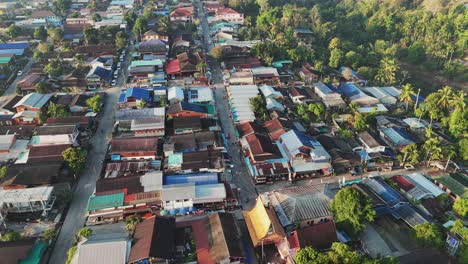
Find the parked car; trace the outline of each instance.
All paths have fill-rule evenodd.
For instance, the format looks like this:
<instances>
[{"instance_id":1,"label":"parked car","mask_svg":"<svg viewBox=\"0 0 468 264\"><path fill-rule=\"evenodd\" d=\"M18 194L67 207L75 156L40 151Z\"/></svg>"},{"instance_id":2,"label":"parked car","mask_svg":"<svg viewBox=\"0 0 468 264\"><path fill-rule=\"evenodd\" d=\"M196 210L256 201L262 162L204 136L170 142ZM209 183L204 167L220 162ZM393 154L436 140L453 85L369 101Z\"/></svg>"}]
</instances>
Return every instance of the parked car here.
<instances>
[{"instance_id":1,"label":"parked car","mask_svg":"<svg viewBox=\"0 0 468 264\"><path fill-rule=\"evenodd\" d=\"M114 87L116 84L116 80L114 80L116 79L112 80L111 85L112 86Z\"/></svg>"},{"instance_id":2,"label":"parked car","mask_svg":"<svg viewBox=\"0 0 468 264\"><path fill-rule=\"evenodd\" d=\"M23 74L23 70L22 72L21 70L17 72L17 76L21 76Z\"/></svg>"}]
</instances>

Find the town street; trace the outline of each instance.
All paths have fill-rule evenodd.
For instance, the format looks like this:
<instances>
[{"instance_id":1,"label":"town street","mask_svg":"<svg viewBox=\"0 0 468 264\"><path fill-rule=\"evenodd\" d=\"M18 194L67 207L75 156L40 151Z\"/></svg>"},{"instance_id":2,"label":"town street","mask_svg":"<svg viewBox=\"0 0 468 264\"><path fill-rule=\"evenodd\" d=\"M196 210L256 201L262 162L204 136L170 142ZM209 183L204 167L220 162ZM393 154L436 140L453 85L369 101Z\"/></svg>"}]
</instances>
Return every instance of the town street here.
<instances>
[{"instance_id":1,"label":"town street","mask_svg":"<svg viewBox=\"0 0 468 264\"><path fill-rule=\"evenodd\" d=\"M27 73L30 69L35 61L33 58L29 58L29 60L28 62L23 69L19 69L24 72L23 73L21 76L16 76L15 80L11 83L5 91L3 95L3 96L0 97L0 104L2 104L5 102L14 95L16 94L16 85Z\"/></svg>"},{"instance_id":2,"label":"town street","mask_svg":"<svg viewBox=\"0 0 468 264\"><path fill-rule=\"evenodd\" d=\"M230 135L227 148L233 167L231 170L233 175L232 181L240 190L240 202L244 209L249 209L254 206L257 195L253 182L241 157L235 126L230 116L230 109L226 97L226 91L223 84L222 71L218 62L211 58L207 61L211 69L212 78L214 82L214 94L216 105L217 114L222 126L225 135ZM201 23L203 35L205 40L204 46L208 54L211 47L212 46L207 43L210 38L208 24L203 8L199 0L194 2L198 8L198 12Z\"/></svg>"},{"instance_id":3,"label":"town street","mask_svg":"<svg viewBox=\"0 0 468 264\"><path fill-rule=\"evenodd\" d=\"M86 166L85 170L81 174L79 180L75 187L72 201L65 219L61 228L49 261L50 264L62 264L66 262L68 249L72 247L76 233L84 226L86 219L88 200L95 190L96 182L100 176L113 130L115 112L117 107L117 102L120 92L120 87L124 85L127 77L127 70L131 57L128 53L122 67L122 71L117 83L118 87L112 88L105 91L106 95L104 108L99 121L99 126L90 142L92 147L88 154Z\"/></svg>"}]
</instances>

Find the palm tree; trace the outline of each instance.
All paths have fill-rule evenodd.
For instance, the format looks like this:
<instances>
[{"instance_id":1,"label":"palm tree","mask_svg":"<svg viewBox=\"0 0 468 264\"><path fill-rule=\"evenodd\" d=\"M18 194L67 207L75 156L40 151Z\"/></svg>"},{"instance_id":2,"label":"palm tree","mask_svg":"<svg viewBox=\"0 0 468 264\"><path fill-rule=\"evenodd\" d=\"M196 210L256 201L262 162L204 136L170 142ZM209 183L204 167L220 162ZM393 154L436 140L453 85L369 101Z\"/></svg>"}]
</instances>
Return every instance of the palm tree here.
<instances>
[{"instance_id":1,"label":"palm tree","mask_svg":"<svg viewBox=\"0 0 468 264\"><path fill-rule=\"evenodd\" d=\"M448 166L451 159L452 158L454 158L457 154L456 148L455 148L453 144L448 144L450 145L446 145L443 150L443 154L447 160L446 164L444 168L446 170Z\"/></svg>"},{"instance_id":2,"label":"palm tree","mask_svg":"<svg viewBox=\"0 0 468 264\"><path fill-rule=\"evenodd\" d=\"M198 71L202 73L202 75L205 75L205 69L207 66L207 65L204 61L202 61L200 62L196 65L197 72Z\"/></svg>"},{"instance_id":3,"label":"palm tree","mask_svg":"<svg viewBox=\"0 0 468 264\"><path fill-rule=\"evenodd\" d=\"M444 86L443 88L436 92L438 93L439 98L438 102L440 107L444 109L448 109L451 106L452 102L453 91L451 87L447 86Z\"/></svg>"},{"instance_id":4,"label":"palm tree","mask_svg":"<svg viewBox=\"0 0 468 264\"><path fill-rule=\"evenodd\" d=\"M426 141L423 146L423 149L426 153L426 167L432 160L436 159L440 159L442 156L442 149L440 145L440 142L438 138L432 137L434 138L430 138L427 140Z\"/></svg>"},{"instance_id":5,"label":"palm tree","mask_svg":"<svg viewBox=\"0 0 468 264\"><path fill-rule=\"evenodd\" d=\"M168 17L160 17L158 21L156 26L156 30L161 33L169 33L171 31L170 22Z\"/></svg>"},{"instance_id":6,"label":"palm tree","mask_svg":"<svg viewBox=\"0 0 468 264\"><path fill-rule=\"evenodd\" d=\"M383 84L387 85L392 84L396 82L396 76L398 69L399 71L399 66L396 60L388 57L385 57L380 63L380 67L375 77L375 81L376 80Z\"/></svg>"},{"instance_id":7,"label":"palm tree","mask_svg":"<svg viewBox=\"0 0 468 264\"><path fill-rule=\"evenodd\" d=\"M404 111L408 112L408 107L409 103L413 101L412 96L416 95L415 94L414 90L411 84L405 84L402 88L399 96L399 100L402 102L406 103L406 110Z\"/></svg>"},{"instance_id":8,"label":"palm tree","mask_svg":"<svg viewBox=\"0 0 468 264\"><path fill-rule=\"evenodd\" d=\"M412 144L405 146L401 151L401 152L403 155L402 166L404 166L407 160L408 161L409 159L409 163L413 165L413 164L418 162L419 158L419 151L416 144Z\"/></svg>"},{"instance_id":9,"label":"palm tree","mask_svg":"<svg viewBox=\"0 0 468 264\"><path fill-rule=\"evenodd\" d=\"M452 107L461 109L462 111L466 106L465 100L466 94L464 91L459 91L458 93L454 93L452 97L451 104Z\"/></svg>"},{"instance_id":10,"label":"palm tree","mask_svg":"<svg viewBox=\"0 0 468 264\"><path fill-rule=\"evenodd\" d=\"M129 233L133 234L133 233L135 229L137 224L141 222L141 218L140 216L135 214L130 216L125 219L125 227Z\"/></svg>"}]
</instances>

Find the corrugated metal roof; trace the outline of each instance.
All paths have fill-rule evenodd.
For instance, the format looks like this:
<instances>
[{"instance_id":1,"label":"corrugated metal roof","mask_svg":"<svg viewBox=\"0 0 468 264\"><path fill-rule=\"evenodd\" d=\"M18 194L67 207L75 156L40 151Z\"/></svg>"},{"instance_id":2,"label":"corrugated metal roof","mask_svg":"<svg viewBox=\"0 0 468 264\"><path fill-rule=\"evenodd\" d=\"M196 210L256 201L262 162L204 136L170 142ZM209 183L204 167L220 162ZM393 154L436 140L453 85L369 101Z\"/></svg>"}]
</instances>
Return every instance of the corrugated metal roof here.
<instances>
[{"instance_id":1,"label":"corrugated metal roof","mask_svg":"<svg viewBox=\"0 0 468 264\"><path fill-rule=\"evenodd\" d=\"M99 196L92 196L89 198L88 207L88 211L92 211L102 209L110 208L118 206L122 206L124 202L124 193L118 193L114 194L111 194Z\"/></svg>"},{"instance_id":2,"label":"corrugated metal roof","mask_svg":"<svg viewBox=\"0 0 468 264\"><path fill-rule=\"evenodd\" d=\"M18 103L13 106L16 107L21 106L23 105L36 108L42 108L50 99L53 95L54 94L42 94L33 92L23 97Z\"/></svg>"},{"instance_id":3,"label":"corrugated metal roof","mask_svg":"<svg viewBox=\"0 0 468 264\"><path fill-rule=\"evenodd\" d=\"M424 174L418 173L411 173L413 174L406 175L405 178L409 180L411 182L416 186L418 187L426 190L436 197L440 195L445 193L442 189L437 186L423 175Z\"/></svg>"},{"instance_id":4,"label":"corrugated metal roof","mask_svg":"<svg viewBox=\"0 0 468 264\"><path fill-rule=\"evenodd\" d=\"M198 203L215 202L223 201L226 197L226 192L225 187L223 183L222 183L217 184L195 185L195 194L194 203Z\"/></svg>"},{"instance_id":5,"label":"corrugated metal roof","mask_svg":"<svg viewBox=\"0 0 468 264\"><path fill-rule=\"evenodd\" d=\"M197 185L216 184L219 182L218 179L218 174L216 173L191 173L193 174L188 174L168 175L164 176L164 185L179 184L193 184Z\"/></svg>"},{"instance_id":6,"label":"corrugated metal roof","mask_svg":"<svg viewBox=\"0 0 468 264\"><path fill-rule=\"evenodd\" d=\"M107 263L121 264L125 264L127 261L128 251L130 247L130 240L126 238L114 238L110 239L89 240L82 244L78 246L77 257L77 264Z\"/></svg>"},{"instance_id":7,"label":"corrugated metal roof","mask_svg":"<svg viewBox=\"0 0 468 264\"><path fill-rule=\"evenodd\" d=\"M186 199L194 199L195 197L195 185L193 184L175 184L171 185L164 185L162 190L161 199L161 200L166 201L170 201Z\"/></svg>"}]
</instances>

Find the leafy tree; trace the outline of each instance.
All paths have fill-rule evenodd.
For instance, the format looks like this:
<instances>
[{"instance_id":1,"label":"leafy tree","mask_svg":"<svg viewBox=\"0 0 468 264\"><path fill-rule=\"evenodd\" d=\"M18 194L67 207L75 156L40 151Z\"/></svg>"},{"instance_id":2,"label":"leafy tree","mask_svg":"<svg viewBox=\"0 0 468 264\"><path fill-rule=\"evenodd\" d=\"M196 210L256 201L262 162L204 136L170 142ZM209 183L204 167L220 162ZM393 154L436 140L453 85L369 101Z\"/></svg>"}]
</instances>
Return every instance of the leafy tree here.
<instances>
[{"instance_id":1,"label":"leafy tree","mask_svg":"<svg viewBox=\"0 0 468 264\"><path fill-rule=\"evenodd\" d=\"M68 18L79 18L80 17L80 13L76 12L71 13L69 16L68 14Z\"/></svg>"},{"instance_id":2,"label":"leafy tree","mask_svg":"<svg viewBox=\"0 0 468 264\"><path fill-rule=\"evenodd\" d=\"M124 32L120 31L116 34L115 44L117 48L117 49L121 49L125 47L126 47L126 34Z\"/></svg>"},{"instance_id":3,"label":"leafy tree","mask_svg":"<svg viewBox=\"0 0 468 264\"><path fill-rule=\"evenodd\" d=\"M45 42L40 42L42 43L39 43L37 47L37 51L41 52L43 54L48 53L50 52L52 48L49 44Z\"/></svg>"},{"instance_id":4,"label":"leafy tree","mask_svg":"<svg viewBox=\"0 0 468 264\"><path fill-rule=\"evenodd\" d=\"M329 263L329 259L327 255L326 254L316 250L311 247L307 247L300 249L297 253L295 257L295 262L298 264L308 264L312 263L317 264L327 264Z\"/></svg>"},{"instance_id":5,"label":"leafy tree","mask_svg":"<svg viewBox=\"0 0 468 264\"><path fill-rule=\"evenodd\" d=\"M333 49L331 52L329 62L329 66L333 68L337 68L340 65L343 58L343 53L341 50L337 49Z\"/></svg>"},{"instance_id":6,"label":"leafy tree","mask_svg":"<svg viewBox=\"0 0 468 264\"><path fill-rule=\"evenodd\" d=\"M339 129L338 134L344 139L351 139L354 135L354 134L351 130L347 129Z\"/></svg>"},{"instance_id":7,"label":"leafy tree","mask_svg":"<svg viewBox=\"0 0 468 264\"><path fill-rule=\"evenodd\" d=\"M205 70L208 65L207 66L206 62L203 61L199 62L196 66L196 70L200 72L203 76L205 74Z\"/></svg>"},{"instance_id":8,"label":"leafy tree","mask_svg":"<svg viewBox=\"0 0 468 264\"><path fill-rule=\"evenodd\" d=\"M459 248L457 254L459 262L460 263L468 263L468 228L466 228L463 221L459 219L457 219L454 223L454 224L450 230L450 232L459 234L462 238L462 244Z\"/></svg>"},{"instance_id":9,"label":"leafy tree","mask_svg":"<svg viewBox=\"0 0 468 264\"><path fill-rule=\"evenodd\" d=\"M375 212L372 208L372 204L370 200L357 190L353 188L349 187L345 187L338 192L335 197L331 202L330 207L337 222L342 222L349 225L354 230L352 231L356 234L360 232L364 229L366 221L373 221L375 216Z\"/></svg>"},{"instance_id":10,"label":"leafy tree","mask_svg":"<svg viewBox=\"0 0 468 264\"><path fill-rule=\"evenodd\" d=\"M139 224L141 222L141 218L140 216L135 214L130 216L125 219L125 227L127 231L131 234L133 233L138 223Z\"/></svg>"},{"instance_id":11,"label":"leafy tree","mask_svg":"<svg viewBox=\"0 0 468 264\"><path fill-rule=\"evenodd\" d=\"M408 145L407 145L401 149L401 153L404 155L402 159L403 166L407 163L413 165L417 164L420 160L420 153L416 144L410 144Z\"/></svg>"},{"instance_id":12,"label":"leafy tree","mask_svg":"<svg viewBox=\"0 0 468 264\"><path fill-rule=\"evenodd\" d=\"M460 91L458 92L454 92L451 99L451 107L455 108L456 109L465 109L466 104L465 102L466 94L464 91Z\"/></svg>"},{"instance_id":13,"label":"leafy tree","mask_svg":"<svg viewBox=\"0 0 468 264\"><path fill-rule=\"evenodd\" d=\"M468 160L468 138L462 138L458 143L459 156L465 161Z\"/></svg>"},{"instance_id":14,"label":"leafy tree","mask_svg":"<svg viewBox=\"0 0 468 264\"><path fill-rule=\"evenodd\" d=\"M156 26L156 30L159 32L164 33L169 33L171 30L171 25L170 21L168 17L161 17L157 22Z\"/></svg>"},{"instance_id":15,"label":"leafy tree","mask_svg":"<svg viewBox=\"0 0 468 264\"><path fill-rule=\"evenodd\" d=\"M468 199L464 198L458 198L454 203L452 208L456 213L462 217L466 217L468 214Z\"/></svg>"},{"instance_id":16,"label":"leafy tree","mask_svg":"<svg viewBox=\"0 0 468 264\"><path fill-rule=\"evenodd\" d=\"M90 229L91 228L85 227L81 229L80 230L77 235L78 237L82 238L86 238L92 235L93 233L94 232Z\"/></svg>"},{"instance_id":17,"label":"leafy tree","mask_svg":"<svg viewBox=\"0 0 468 264\"><path fill-rule=\"evenodd\" d=\"M70 115L70 114L67 109L64 105L59 105L52 102L51 101L48 107L47 112L47 113L49 117L65 117Z\"/></svg>"},{"instance_id":18,"label":"leafy tree","mask_svg":"<svg viewBox=\"0 0 468 264\"><path fill-rule=\"evenodd\" d=\"M65 263L66 264L70 264L71 262L72 261L77 249L77 246L74 246L70 248L67 252L67 259Z\"/></svg>"},{"instance_id":19,"label":"leafy tree","mask_svg":"<svg viewBox=\"0 0 468 264\"><path fill-rule=\"evenodd\" d=\"M133 33L137 36L141 37L141 36L145 31L146 33L147 25L147 20L143 17L138 17L135 22L135 24L133 27Z\"/></svg>"},{"instance_id":20,"label":"leafy tree","mask_svg":"<svg viewBox=\"0 0 468 264\"><path fill-rule=\"evenodd\" d=\"M4 165L0 167L0 180L4 178L7 172L7 167L8 166Z\"/></svg>"},{"instance_id":21,"label":"leafy tree","mask_svg":"<svg viewBox=\"0 0 468 264\"><path fill-rule=\"evenodd\" d=\"M98 30L90 26L88 26L84 28L83 32L85 41L88 45L91 44L97 44L99 39L99 34Z\"/></svg>"},{"instance_id":22,"label":"leafy tree","mask_svg":"<svg viewBox=\"0 0 468 264\"><path fill-rule=\"evenodd\" d=\"M85 152L80 147L74 148L75 147L70 147L63 152L62 155L70 168L74 173L78 173L82 171L85 168L86 158Z\"/></svg>"},{"instance_id":23,"label":"leafy tree","mask_svg":"<svg viewBox=\"0 0 468 264\"><path fill-rule=\"evenodd\" d=\"M40 51L36 50L35 52L34 50L33 57L36 61L41 61L43 59L43 55Z\"/></svg>"},{"instance_id":24,"label":"leafy tree","mask_svg":"<svg viewBox=\"0 0 468 264\"><path fill-rule=\"evenodd\" d=\"M143 13L143 17L146 19L150 19L154 16L152 6L148 6L144 8Z\"/></svg>"},{"instance_id":25,"label":"leafy tree","mask_svg":"<svg viewBox=\"0 0 468 264\"><path fill-rule=\"evenodd\" d=\"M62 60L58 59L53 59L49 61L49 63L45 65L44 69L47 74L53 77L57 77L64 73L64 66Z\"/></svg>"},{"instance_id":26,"label":"leafy tree","mask_svg":"<svg viewBox=\"0 0 468 264\"><path fill-rule=\"evenodd\" d=\"M126 13L125 12L124 18L127 22L128 26L131 28L133 28L134 25L136 20L137 20L138 16L131 10Z\"/></svg>"},{"instance_id":27,"label":"leafy tree","mask_svg":"<svg viewBox=\"0 0 468 264\"><path fill-rule=\"evenodd\" d=\"M386 57L382 60L381 60L379 68L375 77L376 81L384 85L391 85L396 83L397 79L397 74L400 68L396 60L388 57Z\"/></svg>"},{"instance_id":28,"label":"leafy tree","mask_svg":"<svg viewBox=\"0 0 468 264\"><path fill-rule=\"evenodd\" d=\"M47 31L44 26L40 26L36 28L35 29L33 34L34 38L44 41L46 40L48 35Z\"/></svg>"},{"instance_id":29,"label":"leafy tree","mask_svg":"<svg viewBox=\"0 0 468 264\"><path fill-rule=\"evenodd\" d=\"M448 129L451 135L455 137L459 137L467 133L468 129L468 111L466 110L462 110L461 108L457 108L452 112L451 112L449 117L448 120Z\"/></svg>"},{"instance_id":30,"label":"leafy tree","mask_svg":"<svg viewBox=\"0 0 468 264\"><path fill-rule=\"evenodd\" d=\"M214 58L218 60L218 61L222 60L223 56L224 48L223 46L217 46L213 48L212 48L209 54Z\"/></svg>"},{"instance_id":31,"label":"leafy tree","mask_svg":"<svg viewBox=\"0 0 468 264\"><path fill-rule=\"evenodd\" d=\"M440 141L439 139L435 137L431 137L426 140L422 147L423 149L426 153L427 161L426 160L427 165L431 163L429 162L433 160L438 160L442 158L442 148L440 145Z\"/></svg>"},{"instance_id":32,"label":"leafy tree","mask_svg":"<svg viewBox=\"0 0 468 264\"><path fill-rule=\"evenodd\" d=\"M451 87L447 86L444 86L444 87L436 92L437 95L439 99L438 101L439 107L442 107L443 109L447 109L451 106L452 102L452 98L454 93Z\"/></svg>"},{"instance_id":33,"label":"leafy tree","mask_svg":"<svg viewBox=\"0 0 468 264\"><path fill-rule=\"evenodd\" d=\"M325 108L321 103L313 104L312 103L308 105L308 111L316 116L316 117L320 119L325 112Z\"/></svg>"},{"instance_id":34,"label":"leafy tree","mask_svg":"<svg viewBox=\"0 0 468 264\"><path fill-rule=\"evenodd\" d=\"M408 49L408 60L414 64L418 64L423 62L425 59L425 55L426 57L424 46L419 42L414 42Z\"/></svg>"},{"instance_id":35,"label":"leafy tree","mask_svg":"<svg viewBox=\"0 0 468 264\"><path fill-rule=\"evenodd\" d=\"M11 38L16 38L21 32L21 28L20 28L17 26L13 24L9 26L5 33L6 33L7 36Z\"/></svg>"},{"instance_id":36,"label":"leafy tree","mask_svg":"<svg viewBox=\"0 0 468 264\"><path fill-rule=\"evenodd\" d=\"M262 96L261 95L257 95L256 97L250 99L250 106L255 115L264 120L265 120L268 114L268 112L266 108L266 103Z\"/></svg>"},{"instance_id":37,"label":"leafy tree","mask_svg":"<svg viewBox=\"0 0 468 264\"><path fill-rule=\"evenodd\" d=\"M57 27L55 28L50 28L47 30L48 40L54 44L60 43L63 39L63 31L61 28Z\"/></svg>"},{"instance_id":38,"label":"leafy tree","mask_svg":"<svg viewBox=\"0 0 468 264\"><path fill-rule=\"evenodd\" d=\"M35 84L35 91L38 93L44 94L47 93L47 88L48 88L46 83L42 82Z\"/></svg>"},{"instance_id":39,"label":"leafy tree","mask_svg":"<svg viewBox=\"0 0 468 264\"><path fill-rule=\"evenodd\" d=\"M87 99L86 101L86 105L93 110L94 113L98 113L102 111L101 103L101 99L100 95L96 95L92 97Z\"/></svg>"},{"instance_id":40,"label":"leafy tree","mask_svg":"<svg viewBox=\"0 0 468 264\"><path fill-rule=\"evenodd\" d=\"M0 238L1 241L6 242L15 241L20 239L21 237L21 235L19 233L12 230L11 230L7 232Z\"/></svg>"},{"instance_id":41,"label":"leafy tree","mask_svg":"<svg viewBox=\"0 0 468 264\"><path fill-rule=\"evenodd\" d=\"M434 247L440 249L444 246L443 235L439 228L434 224L432 223L424 223L422 224L416 225L412 231L411 232L412 237L419 243L423 246L428 247Z\"/></svg>"},{"instance_id":42,"label":"leafy tree","mask_svg":"<svg viewBox=\"0 0 468 264\"><path fill-rule=\"evenodd\" d=\"M404 103L406 104L406 106L405 111L408 112L408 107L409 103L413 102L413 97L415 94L414 90L411 84L404 84L402 88L399 96L399 100Z\"/></svg>"},{"instance_id":43,"label":"leafy tree","mask_svg":"<svg viewBox=\"0 0 468 264\"><path fill-rule=\"evenodd\" d=\"M60 14L64 14L68 11L71 6L71 0L55 0L52 4L52 6L55 12Z\"/></svg>"},{"instance_id":44,"label":"leafy tree","mask_svg":"<svg viewBox=\"0 0 468 264\"><path fill-rule=\"evenodd\" d=\"M366 118L361 113L357 112L356 112L354 116L354 125L353 123L354 128L357 132L361 132L367 129L368 125L366 122Z\"/></svg>"}]
</instances>

